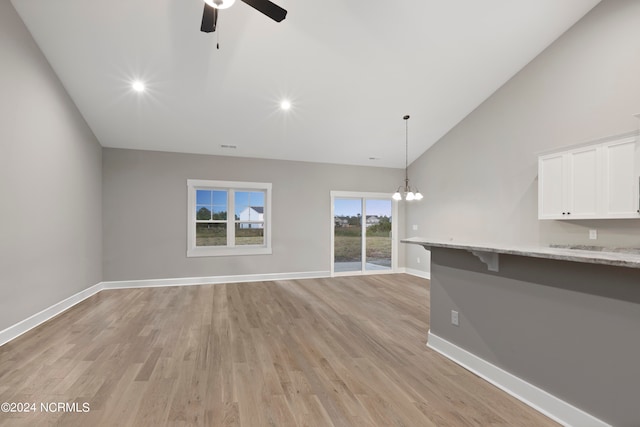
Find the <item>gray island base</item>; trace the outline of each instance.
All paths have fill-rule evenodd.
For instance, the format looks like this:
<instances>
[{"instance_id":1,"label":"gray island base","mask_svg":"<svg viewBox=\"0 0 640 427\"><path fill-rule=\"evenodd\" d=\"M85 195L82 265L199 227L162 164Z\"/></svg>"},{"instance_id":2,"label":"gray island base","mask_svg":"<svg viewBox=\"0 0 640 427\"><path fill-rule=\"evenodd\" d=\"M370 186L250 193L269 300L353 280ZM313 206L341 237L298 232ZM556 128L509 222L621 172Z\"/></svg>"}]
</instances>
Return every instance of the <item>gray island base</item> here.
<instances>
[{"instance_id":1,"label":"gray island base","mask_svg":"<svg viewBox=\"0 0 640 427\"><path fill-rule=\"evenodd\" d=\"M402 243L421 245L431 252L431 294L429 346L565 425L640 427L640 255L632 253L545 247L519 247L503 245L473 244L412 237ZM459 324L453 325L454 310Z\"/></svg>"}]
</instances>

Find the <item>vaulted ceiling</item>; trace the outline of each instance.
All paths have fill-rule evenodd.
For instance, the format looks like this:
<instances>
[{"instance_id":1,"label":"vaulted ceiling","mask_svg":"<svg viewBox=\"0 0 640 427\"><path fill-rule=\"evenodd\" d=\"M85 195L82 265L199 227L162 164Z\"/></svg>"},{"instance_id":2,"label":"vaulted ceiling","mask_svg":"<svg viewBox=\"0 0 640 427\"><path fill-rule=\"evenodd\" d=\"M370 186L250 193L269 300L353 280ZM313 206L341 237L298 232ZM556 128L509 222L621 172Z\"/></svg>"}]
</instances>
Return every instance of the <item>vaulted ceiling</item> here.
<instances>
[{"instance_id":1,"label":"vaulted ceiling","mask_svg":"<svg viewBox=\"0 0 640 427\"><path fill-rule=\"evenodd\" d=\"M410 114L409 131L410 162L420 155L598 3L594 0L413 0L398 2L375 0L276 0L289 14L278 24L238 0L231 8L220 12L217 33L200 33L203 0L114 0L97 2L82 0L11 0L59 78L103 147L112 147L394 167L404 167L405 114ZM130 88L136 78L144 81L148 90L138 94ZM293 105L289 111L280 110L280 100L287 98Z\"/></svg>"}]
</instances>

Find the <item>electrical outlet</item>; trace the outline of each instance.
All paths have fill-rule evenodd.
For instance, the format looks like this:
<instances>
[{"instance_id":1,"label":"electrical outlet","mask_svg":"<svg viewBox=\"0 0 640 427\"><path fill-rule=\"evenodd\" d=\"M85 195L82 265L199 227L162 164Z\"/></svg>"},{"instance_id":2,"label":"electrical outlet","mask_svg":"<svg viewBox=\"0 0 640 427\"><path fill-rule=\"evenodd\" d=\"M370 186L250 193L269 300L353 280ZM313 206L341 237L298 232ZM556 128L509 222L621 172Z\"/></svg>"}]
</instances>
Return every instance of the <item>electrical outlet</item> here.
<instances>
[{"instance_id":1,"label":"electrical outlet","mask_svg":"<svg viewBox=\"0 0 640 427\"><path fill-rule=\"evenodd\" d=\"M451 321L452 325L457 326L459 326L459 315L458 311L452 310L451 313Z\"/></svg>"},{"instance_id":2,"label":"electrical outlet","mask_svg":"<svg viewBox=\"0 0 640 427\"><path fill-rule=\"evenodd\" d=\"M597 230L593 229L589 230L589 239L594 240L598 239L597 238Z\"/></svg>"},{"instance_id":3,"label":"electrical outlet","mask_svg":"<svg viewBox=\"0 0 640 427\"><path fill-rule=\"evenodd\" d=\"M414 224L412 227L413 231L417 231L418 229L418 225Z\"/></svg>"}]
</instances>

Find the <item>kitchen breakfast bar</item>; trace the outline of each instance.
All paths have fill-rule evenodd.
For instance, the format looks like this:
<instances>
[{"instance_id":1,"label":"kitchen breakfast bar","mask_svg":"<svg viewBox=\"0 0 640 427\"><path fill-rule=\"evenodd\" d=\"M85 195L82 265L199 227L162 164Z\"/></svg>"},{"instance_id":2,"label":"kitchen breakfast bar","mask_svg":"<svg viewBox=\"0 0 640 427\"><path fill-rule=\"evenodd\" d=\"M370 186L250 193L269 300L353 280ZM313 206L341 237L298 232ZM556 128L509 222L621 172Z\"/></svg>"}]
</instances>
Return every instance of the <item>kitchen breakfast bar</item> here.
<instances>
[{"instance_id":1,"label":"kitchen breakfast bar","mask_svg":"<svg viewBox=\"0 0 640 427\"><path fill-rule=\"evenodd\" d=\"M430 283L431 303L427 345L565 425L586 426L640 426L640 250L633 248L605 248L581 246L544 247L462 242L414 237L401 242L422 246L431 253Z\"/></svg>"}]
</instances>

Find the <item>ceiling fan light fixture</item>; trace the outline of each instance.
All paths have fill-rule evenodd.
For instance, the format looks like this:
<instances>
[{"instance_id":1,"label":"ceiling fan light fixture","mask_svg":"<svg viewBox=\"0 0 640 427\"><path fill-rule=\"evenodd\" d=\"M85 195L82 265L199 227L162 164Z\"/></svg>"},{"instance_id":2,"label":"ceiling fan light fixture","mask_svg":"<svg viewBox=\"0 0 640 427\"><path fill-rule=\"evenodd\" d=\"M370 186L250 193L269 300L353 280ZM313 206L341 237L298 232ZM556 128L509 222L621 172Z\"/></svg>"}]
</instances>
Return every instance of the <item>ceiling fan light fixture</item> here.
<instances>
[{"instance_id":1,"label":"ceiling fan light fixture","mask_svg":"<svg viewBox=\"0 0 640 427\"><path fill-rule=\"evenodd\" d=\"M235 2L235 0L204 0L204 2L214 8L219 9L226 9L232 6Z\"/></svg>"},{"instance_id":2,"label":"ceiling fan light fixture","mask_svg":"<svg viewBox=\"0 0 640 427\"><path fill-rule=\"evenodd\" d=\"M201 24L200 31L206 33L212 33L216 31L218 19L219 10L230 8L234 4L236 0L202 0L205 2ZM287 11L269 0L240 0L244 3L277 22L284 20L287 14ZM219 50L219 45L217 42L216 46Z\"/></svg>"}]
</instances>

